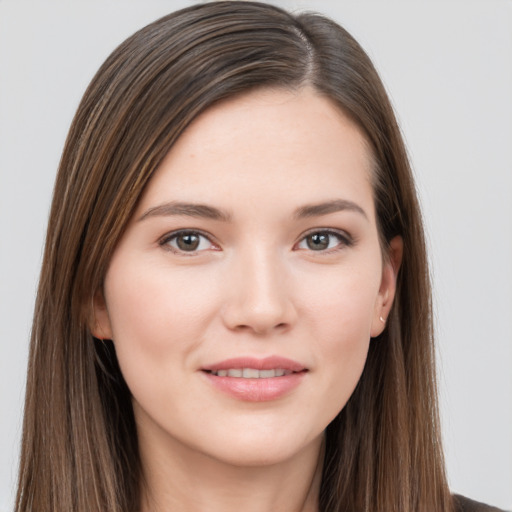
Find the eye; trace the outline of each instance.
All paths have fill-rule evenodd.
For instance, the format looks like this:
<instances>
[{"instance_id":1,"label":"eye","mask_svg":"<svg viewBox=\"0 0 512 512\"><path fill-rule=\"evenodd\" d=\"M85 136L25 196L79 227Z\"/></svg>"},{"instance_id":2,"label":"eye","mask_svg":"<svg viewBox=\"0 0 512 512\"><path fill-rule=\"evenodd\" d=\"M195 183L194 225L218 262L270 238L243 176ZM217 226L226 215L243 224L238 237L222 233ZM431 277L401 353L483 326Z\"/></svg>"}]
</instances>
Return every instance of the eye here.
<instances>
[{"instance_id":1,"label":"eye","mask_svg":"<svg viewBox=\"0 0 512 512\"><path fill-rule=\"evenodd\" d=\"M174 232L164 238L160 243L161 246L167 247L174 252L179 253L195 253L210 249L217 249L217 247L210 241L208 237L197 231L192 231L184 230L182 231Z\"/></svg>"},{"instance_id":2,"label":"eye","mask_svg":"<svg viewBox=\"0 0 512 512\"><path fill-rule=\"evenodd\" d=\"M323 251L327 251L339 249L352 245L351 239L346 235L336 231L324 230L309 233L301 240L297 246L298 249L304 249L318 252Z\"/></svg>"}]
</instances>

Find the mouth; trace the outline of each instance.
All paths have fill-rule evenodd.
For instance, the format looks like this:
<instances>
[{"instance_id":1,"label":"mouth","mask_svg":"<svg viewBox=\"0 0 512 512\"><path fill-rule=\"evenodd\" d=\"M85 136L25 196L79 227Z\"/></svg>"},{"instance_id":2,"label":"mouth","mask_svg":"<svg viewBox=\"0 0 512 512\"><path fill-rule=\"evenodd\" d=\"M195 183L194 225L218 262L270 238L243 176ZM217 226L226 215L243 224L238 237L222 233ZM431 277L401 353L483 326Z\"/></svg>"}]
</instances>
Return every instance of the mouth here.
<instances>
[{"instance_id":1,"label":"mouth","mask_svg":"<svg viewBox=\"0 0 512 512\"><path fill-rule=\"evenodd\" d=\"M220 377L231 377L249 379L265 379L285 376L294 373L299 373L293 371L281 368L264 370L260 370L253 368L231 368L229 369L207 370L208 373Z\"/></svg>"},{"instance_id":2,"label":"mouth","mask_svg":"<svg viewBox=\"0 0 512 512\"><path fill-rule=\"evenodd\" d=\"M278 356L269 356L264 358L246 357L240 357L228 359L203 367L202 370L216 376L255 379L281 377L295 373L307 371L306 367L300 363L291 359Z\"/></svg>"},{"instance_id":3,"label":"mouth","mask_svg":"<svg viewBox=\"0 0 512 512\"><path fill-rule=\"evenodd\" d=\"M262 359L247 357L225 360L208 366L201 369L210 383L214 388L239 400L253 402L258 402L274 400L285 396L299 386L308 370L304 365L289 359L276 356L272 356Z\"/></svg>"}]
</instances>

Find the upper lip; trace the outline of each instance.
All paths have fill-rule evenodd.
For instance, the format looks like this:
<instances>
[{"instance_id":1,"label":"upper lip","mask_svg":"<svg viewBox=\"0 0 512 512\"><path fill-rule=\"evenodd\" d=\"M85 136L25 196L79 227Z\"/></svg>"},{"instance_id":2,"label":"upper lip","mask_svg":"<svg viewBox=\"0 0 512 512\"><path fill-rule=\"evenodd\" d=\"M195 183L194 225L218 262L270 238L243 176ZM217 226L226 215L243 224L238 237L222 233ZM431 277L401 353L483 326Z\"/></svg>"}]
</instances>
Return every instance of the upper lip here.
<instances>
[{"instance_id":1,"label":"upper lip","mask_svg":"<svg viewBox=\"0 0 512 512\"><path fill-rule=\"evenodd\" d=\"M271 356L263 358L257 358L248 356L226 359L203 367L202 370L207 371L213 371L234 369L243 368L250 368L260 370L282 369L294 372L300 372L306 370L306 367L298 362L290 359L278 356Z\"/></svg>"}]
</instances>

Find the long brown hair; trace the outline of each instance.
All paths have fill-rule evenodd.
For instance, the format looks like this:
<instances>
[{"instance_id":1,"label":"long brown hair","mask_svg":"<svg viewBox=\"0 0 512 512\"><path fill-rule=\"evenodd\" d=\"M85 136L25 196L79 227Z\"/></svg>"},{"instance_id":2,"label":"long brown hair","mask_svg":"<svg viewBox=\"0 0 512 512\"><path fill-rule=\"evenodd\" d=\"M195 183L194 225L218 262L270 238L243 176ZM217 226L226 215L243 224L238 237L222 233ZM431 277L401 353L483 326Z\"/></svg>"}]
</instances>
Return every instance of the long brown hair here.
<instances>
[{"instance_id":1,"label":"long brown hair","mask_svg":"<svg viewBox=\"0 0 512 512\"><path fill-rule=\"evenodd\" d=\"M135 512L139 508L142 477L130 394L120 372L112 343L94 339L90 331L93 297L101 290L108 263L143 190L161 161L190 122L217 101L261 87L298 89L307 85L334 101L362 129L372 150L375 203L383 248L396 235L403 236L404 252L396 299L385 331L372 342L362 377L351 399L326 430L326 450L319 507L321 511L421 512L447 512L452 509L441 449L437 406L430 287L422 223L408 159L393 111L380 79L365 52L345 30L329 19L312 13L293 15L265 3L221 1L189 7L160 19L131 36L114 51L93 78L76 113L64 149L55 186L32 331L16 512Z\"/></svg>"}]
</instances>

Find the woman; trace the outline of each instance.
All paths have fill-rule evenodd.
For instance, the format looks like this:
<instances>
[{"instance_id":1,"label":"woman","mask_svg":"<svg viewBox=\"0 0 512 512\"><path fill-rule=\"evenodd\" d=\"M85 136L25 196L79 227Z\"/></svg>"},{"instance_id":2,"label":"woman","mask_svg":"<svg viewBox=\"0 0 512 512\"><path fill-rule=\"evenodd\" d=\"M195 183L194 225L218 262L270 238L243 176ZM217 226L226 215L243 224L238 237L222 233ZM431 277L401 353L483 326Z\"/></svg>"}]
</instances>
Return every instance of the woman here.
<instances>
[{"instance_id":1,"label":"woman","mask_svg":"<svg viewBox=\"0 0 512 512\"><path fill-rule=\"evenodd\" d=\"M467 500L451 498L446 482L439 436L428 275L421 220L407 158L390 104L375 70L359 45L335 23L310 13L294 17L266 4L220 2L182 10L147 26L123 43L106 61L86 91L69 134L56 183L33 328L17 511L162 510L350 510L446 511L472 506Z\"/></svg>"}]
</instances>

